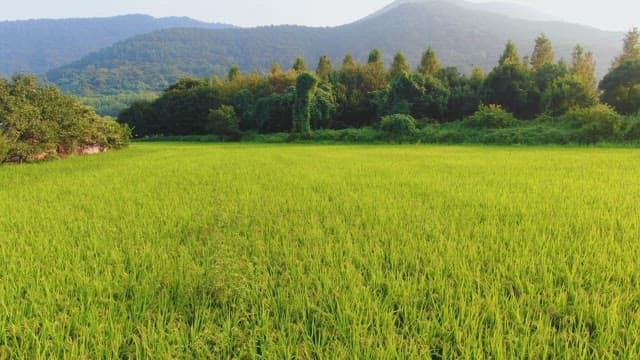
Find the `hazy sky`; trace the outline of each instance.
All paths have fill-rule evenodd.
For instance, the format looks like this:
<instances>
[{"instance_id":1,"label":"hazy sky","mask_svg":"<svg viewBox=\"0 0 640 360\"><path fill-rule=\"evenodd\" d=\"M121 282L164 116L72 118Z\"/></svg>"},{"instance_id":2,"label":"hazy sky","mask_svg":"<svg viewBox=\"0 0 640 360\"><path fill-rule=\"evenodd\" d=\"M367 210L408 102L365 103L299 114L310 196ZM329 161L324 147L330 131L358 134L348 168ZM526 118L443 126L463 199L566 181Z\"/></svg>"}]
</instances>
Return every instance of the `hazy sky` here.
<instances>
[{"instance_id":1,"label":"hazy sky","mask_svg":"<svg viewBox=\"0 0 640 360\"><path fill-rule=\"evenodd\" d=\"M141 13L156 16L187 16L206 21L224 22L244 26L279 24L298 24L316 26L330 26L347 23L369 14L392 2L392 0L210 0L55 0L3 0L0 10L0 20L43 18L94 17L136 13ZM640 0L507 0L511 2L526 4L561 19L590 25L609 30L627 30L635 26L640 26ZM480 0L471 0L475 2L487 2Z\"/></svg>"}]
</instances>

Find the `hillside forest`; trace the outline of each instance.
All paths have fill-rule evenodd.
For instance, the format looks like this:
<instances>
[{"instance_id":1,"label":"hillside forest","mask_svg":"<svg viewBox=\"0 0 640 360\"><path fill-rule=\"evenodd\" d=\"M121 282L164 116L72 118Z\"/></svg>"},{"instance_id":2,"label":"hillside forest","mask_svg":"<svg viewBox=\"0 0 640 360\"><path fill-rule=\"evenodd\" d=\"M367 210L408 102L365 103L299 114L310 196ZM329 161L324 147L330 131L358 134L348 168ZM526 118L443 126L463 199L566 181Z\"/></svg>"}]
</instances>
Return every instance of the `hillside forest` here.
<instances>
[{"instance_id":1,"label":"hillside forest","mask_svg":"<svg viewBox=\"0 0 640 360\"><path fill-rule=\"evenodd\" d=\"M138 101L120 113L119 120L131 127L135 137L215 134L224 139L235 140L258 134L292 133L309 138L318 135L318 131L341 130L332 134L344 134L344 129L360 129L374 137L402 137L437 142L555 143L636 140L640 138L640 126L636 115L640 109L640 32L635 28L627 33L622 52L614 61L607 75L598 83L594 55L579 45L575 46L570 61L557 60L550 40L543 34L536 39L532 54L522 57L513 42L508 42L496 66L486 75L478 66L468 74L442 64L433 48L426 49L417 68L412 69L402 51L396 54L388 68L379 49L372 50L366 63L357 63L349 53L337 67L328 56L321 56L313 72L300 56L289 70L285 70L277 62L267 74L241 72L239 66L233 66L225 78L183 78L163 91L160 97L153 101Z\"/></svg>"}]
</instances>

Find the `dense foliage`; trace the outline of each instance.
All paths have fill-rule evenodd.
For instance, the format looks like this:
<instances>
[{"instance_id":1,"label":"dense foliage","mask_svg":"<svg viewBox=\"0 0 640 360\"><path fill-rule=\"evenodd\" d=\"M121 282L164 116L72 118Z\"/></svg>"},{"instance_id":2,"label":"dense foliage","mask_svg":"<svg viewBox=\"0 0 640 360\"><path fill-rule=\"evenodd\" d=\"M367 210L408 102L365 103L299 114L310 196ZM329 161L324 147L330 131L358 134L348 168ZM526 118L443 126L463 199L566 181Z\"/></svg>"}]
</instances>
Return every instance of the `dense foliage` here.
<instances>
[{"instance_id":1,"label":"dense foliage","mask_svg":"<svg viewBox=\"0 0 640 360\"><path fill-rule=\"evenodd\" d=\"M316 60L324 54L335 64L339 64L344 54L350 52L358 62L367 62L371 48L379 48L384 62L391 65L396 52L401 49L412 68L420 64L426 47L431 45L433 51L439 54L443 63L458 67L461 72L469 74L474 64L489 72L499 57L504 43L510 38L521 49L531 54L534 38L543 30L556 47L555 56L570 59L572 46L577 42L592 50L599 61L598 77L603 76L616 53L621 33L603 31L578 25L555 22L529 22L501 15L465 8L462 1L405 2L386 12L346 25L330 28L312 28L296 26L272 26L244 29L209 30L180 28L162 30L129 39L89 55L78 61L50 71L46 77L65 91L83 96L110 95L121 93L160 92L183 77L225 77L230 66L237 64L242 72L258 71L262 73L269 72L273 63L290 65L301 55L310 69L315 70ZM548 53L542 52L539 59L548 58Z\"/></svg>"},{"instance_id":2,"label":"dense foliage","mask_svg":"<svg viewBox=\"0 0 640 360\"><path fill-rule=\"evenodd\" d=\"M36 77L17 75L8 81L0 77L0 163L7 161L16 162L39 160L80 153L91 152L123 147L128 143L130 132L127 126L120 125L113 119L99 116L91 109L72 97L62 94L57 88L38 84Z\"/></svg>"},{"instance_id":3,"label":"dense foliage","mask_svg":"<svg viewBox=\"0 0 640 360\"><path fill-rule=\"evenodd\" d=\"M427 49L415 71L411 72L402 53L396 53L392 66L386 69L380 49L371 50L367 63L358 64L349 53L345 56L340 67L334 67L328 56L321 56L315 74L308 71L303 59L298 57L287 72L277 62L265 76L255 72L244 74L234 65L225 78L184 78L166 89L157 100L137 102L120 114L119 120L131 126L138 137L161 135L200 135L211 133L228 138L242 138L238 134L230 137L225 128L210 128L210 114L224 106L227 113L237 119L237 132L263 134L285 132L310 134L313 129L380 128L382 119L391 115L407 115L419 127L456 122L472 129L505 129L518 125L517 118L533 124L542 124L551 118L564 129L579 132L565 141L590 142L594 140L619 140L630 123L624 118L613 130L609 125L575 126L563 116L567 114L617 114L610 108L598 105L594 56L579 45L574 48L571 64L567 65L564 61L555 62L553 46L544 34L537 38L532 57L521 58L513 41L508 42L497 66L486 75L477 67L467 76L456 68L444 66L432 48ZM640 73L639 61L628 60L613 69L600 85L605 90L601 99L625 114L634 114L640 105L639 93ZM382 129L382 133L397 135L396 131ZM402 135L416 135L413 130ZM386 119L406 119L401 116Z\"/></svg>"}]
</instances>

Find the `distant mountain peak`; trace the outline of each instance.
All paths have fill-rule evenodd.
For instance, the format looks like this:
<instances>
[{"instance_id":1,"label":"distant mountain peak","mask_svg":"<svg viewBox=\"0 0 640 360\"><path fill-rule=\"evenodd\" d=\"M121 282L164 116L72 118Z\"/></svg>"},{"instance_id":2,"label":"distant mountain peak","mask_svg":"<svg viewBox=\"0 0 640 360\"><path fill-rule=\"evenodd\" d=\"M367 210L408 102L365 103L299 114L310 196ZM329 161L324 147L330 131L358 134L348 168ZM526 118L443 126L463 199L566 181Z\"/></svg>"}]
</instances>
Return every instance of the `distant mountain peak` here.
<instances>
[{"instance_id":1,"label":"distant mountain peak","mask_svg":"<svg viewBox=\"0 0 640 360\"><path fill-rule=\"evenodd\" d=\"M516 19L535 21L557 21L559 19L529 6L509 2L493 1L476 3L463 0L397 0L380 10L363 19L364 20L381 15L398 7L409 4L431 4L438 3L449 4L472 10L488 12L505 16Z\"/></svg>"}]
</instances>

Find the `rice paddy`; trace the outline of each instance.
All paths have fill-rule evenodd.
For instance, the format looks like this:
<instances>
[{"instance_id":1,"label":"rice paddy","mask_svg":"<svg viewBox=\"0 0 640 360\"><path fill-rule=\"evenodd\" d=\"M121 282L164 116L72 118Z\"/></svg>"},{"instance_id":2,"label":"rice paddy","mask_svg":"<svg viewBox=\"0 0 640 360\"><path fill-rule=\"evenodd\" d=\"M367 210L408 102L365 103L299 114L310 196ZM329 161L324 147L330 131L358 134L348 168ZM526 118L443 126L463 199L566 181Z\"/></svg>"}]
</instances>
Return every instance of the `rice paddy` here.
<instances>
[{"instance_id":1,"label":"rice paddy","mask_svg":"<svg viewBox=\"0 0 640 360\"><path fill-rule=\"evenodd\" d=\"M121 151L54 162L0 167L0 359L7 358L194 358L297 359L497 358L635 358L640 356L640 152L636 149L536 147L510 147L251 145L156 143L135 145Z\"/></svg>"}]
</instances>

